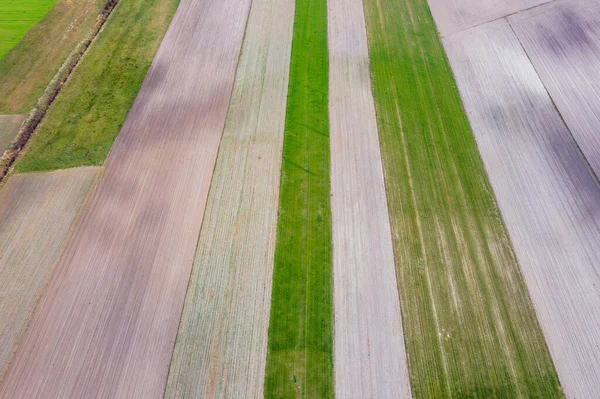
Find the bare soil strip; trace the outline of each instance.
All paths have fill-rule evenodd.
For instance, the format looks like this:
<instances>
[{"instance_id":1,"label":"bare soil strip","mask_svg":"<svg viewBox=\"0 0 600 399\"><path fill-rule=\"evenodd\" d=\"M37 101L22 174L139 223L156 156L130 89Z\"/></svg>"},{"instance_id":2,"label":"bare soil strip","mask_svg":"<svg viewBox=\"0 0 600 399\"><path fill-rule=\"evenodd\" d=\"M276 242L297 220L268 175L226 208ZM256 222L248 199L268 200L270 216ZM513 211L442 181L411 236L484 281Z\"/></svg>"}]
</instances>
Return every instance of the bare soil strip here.
<instances>
[{"instance_id":1,"label":"bare soil strip","mask_svg":"<svg viewBox=\"0 0 600 399\"><path fill-rule=\"evenodd\" d=\"M169 375L166 397L204 397L263 398L278 205L281 156L284 133L295 0L253 0L230 106L209 195L195 260Z\"/></svg>"},{"instance_id":2,"label":"bare soil strip","mask_svg":"<svg viewBox=\"0 0 600 399\"><path fill-rule=\"evenodd\" d=\"M0 115L0 153L3 153L8 147L11 142L17 134L26 116L24 115Z\"/></svg>"},{"instance_id":3,"label":"bare soil strip","mask_svg":"<svg viewBox=\"0 0 600 399\"><path fill-rule=\"evenodd\" d=\"M538 6L554 0L428 0L439 31L442 37L503 17L517 12L523 10Z\"/></svg>"},{"instance_id":4,"label":"bare soil strip","mask_svg":"<svg viewBox=\"0 0 600 399\"><path fill-rule=\"evenodd\" d=\"M343 398L409 398L411 393L403 335L400 304L396 280L392 241L370 75L370 66L363 6L361 0L328 0L329 79L330 85L329 100L331 147L331 166L335 327L335 378L336 396Z\"/></svg>"},{"instance_id":5,"label":"bare soil strip","mask_svg":"<svg viewBox=\"0 0 600 399\"><path fill-rule=\"evenodd\" d=\"M444 42L484 161L517 255L561 382L568 397L587 398L595 397L600 390L600 334L600 278L597 267L600 263L600 213L600 186L550 100L543 85L506 20L501 20L451 36Z\"/></svg>"},{"instance_id":6,"label":"bare soil strip","mask_svg":"<svg viewBox=\"0 0 600 399\"><path fill-rule=\"evenodd\" d=\"M79 168L49 173L17 175L12 177L0 191L0 370L4 371L20 337L29 319L45 285L65 245L68 234L83 202L100 168Z\"/></svg>"},{"instance_id":7,"label":"bare soil strip","mask_svg":"<svg viewBox=\"0 0 600 399\"><path fill-rule=\"evenodd\" d=\"M215 0L184 0L180 5L133 107L105 165L105 170L76 225L72 236L56 268L56 272L22 340L0 389L0 396L8 398L63 397L149 398L162 396L164 390L211 179L228 108L250 4L249 0L234 3Z\"/></svg>"},{"instance_id":8,"label":"bare soil strip","mask_svg":"<svg viewBox=\"0 0 600 399\"><path fill-rule=\"evenodd\" d=\"M536 70L582 151L598 176L600 176L600 103L600 64L600 3L593 1L570 0L560 1L517 14L508 19L524 47Z\"/></svg>"}]
</instances>

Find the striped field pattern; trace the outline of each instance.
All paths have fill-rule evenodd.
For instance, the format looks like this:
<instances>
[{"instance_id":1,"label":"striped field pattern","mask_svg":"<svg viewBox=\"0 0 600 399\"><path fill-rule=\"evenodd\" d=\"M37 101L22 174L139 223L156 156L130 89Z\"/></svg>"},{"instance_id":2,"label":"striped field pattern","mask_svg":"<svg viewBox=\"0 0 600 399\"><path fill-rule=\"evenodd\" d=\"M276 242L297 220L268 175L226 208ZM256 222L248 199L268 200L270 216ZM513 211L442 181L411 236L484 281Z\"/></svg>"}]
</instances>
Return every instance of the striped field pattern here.
<instances>
[{"instance_id":1,"label":"striped field pattern","mask_svg":"<svg viewBox=\"0 0 600 399\"><path fill-rule=\"evenodd\" d=\"M6 148L52 75L106 6L117 7L65 83L0 187L0 399L61 397L128 398L594 398L600 388L600 281L597 270L600 248L599 112L600 6L581 0L176 0L47 0L48 14L30 30L0 63L0 144Z\"/></svg>"}]
</instances>

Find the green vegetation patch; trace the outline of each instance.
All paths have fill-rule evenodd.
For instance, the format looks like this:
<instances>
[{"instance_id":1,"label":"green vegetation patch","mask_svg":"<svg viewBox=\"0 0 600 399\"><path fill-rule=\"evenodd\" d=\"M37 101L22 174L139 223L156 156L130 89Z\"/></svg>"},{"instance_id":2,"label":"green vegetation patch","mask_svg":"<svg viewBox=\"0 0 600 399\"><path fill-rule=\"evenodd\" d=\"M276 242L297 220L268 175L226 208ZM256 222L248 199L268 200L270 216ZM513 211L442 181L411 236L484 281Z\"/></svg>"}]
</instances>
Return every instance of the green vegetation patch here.
<instances>
[{"instance_id":1,"label":"green vegetation patch","mask_svg":"<svg viewBox=\"0 0 600 399\"><path fill-rule=\"evenodd\" d=\"M87 53L53 104L31 141L24 156L17 162L15 170L19 172L50 170L81 166L102 165L129 112L178 4L179 0L121 0L107 24Z\"/></svg>"},{"instance_id":2,"label":"green vegetation patch","mask_svg":"<svg viewBox=\"0 0 600 399\"><path fill-rule=\"evenodd\" d=\"M396 262L412 388L416 398L511 398L516 397L545 398L562 397L561 388L483 165L446 57L426 0L364 0L368 32L374 91L395 251Z\"/></svg>"},{"instance_id":3,"label":"green vegetation patch","mask_svg":"<svg viewBox=\"0 0 600 399\"><path fill-rule=\"evenodd\" d=\"M30 28L43 18L57 0L4 0L0 2L0 59L17 43L22 39Z\"/></svg>"},{"instance_id":4,"label":"green vegetation patch","mask_svg":"<svg viewBox=\"0 0 600 399\"><path fill-rule=\"evenodd\" d=\"M26 34L0 61L0 114L26 114L31 111L51 80L72 51L91 30L107 0L58 0L52 9L32 28Z\"/></svg>"},{"instance_id":5,"label":"green vegetation patch","mask_svg":"<svg viewBox=\"0 0 600 399\"><path fill-rule=\"evenodd\" d=\"M332 235L330 201L330 169L328 99L327 0L297 0L294 30L284 143L280 198L267 362L265 396L278 398L307 397L329 398L334 396L333 365L333 326Z\"/></svg>"}]
</instances>

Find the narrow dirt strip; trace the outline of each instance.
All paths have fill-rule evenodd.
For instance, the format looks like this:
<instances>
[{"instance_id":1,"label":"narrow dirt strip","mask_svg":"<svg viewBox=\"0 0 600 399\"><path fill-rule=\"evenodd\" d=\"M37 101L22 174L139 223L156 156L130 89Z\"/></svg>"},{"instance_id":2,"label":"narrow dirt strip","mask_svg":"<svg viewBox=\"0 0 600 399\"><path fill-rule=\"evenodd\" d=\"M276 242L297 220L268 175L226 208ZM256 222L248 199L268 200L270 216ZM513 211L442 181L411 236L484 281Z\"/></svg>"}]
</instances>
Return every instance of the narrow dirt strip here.
<instances>
[{"instance_id":1,"label":"narrow dirt strip","mask_svg":"<svg viewBox=\"0 0 600 399\"><path fill-rule=\"evenodd\" d=\"M228 108L251 0L224 2L217 0L183 0L165 37L143 86L106 163L104 172L75 227L73 235L56 268L56 272L17 351L0 390L0 396L7 398L63 397L108 398L156 398L163 395L211 179Z\"/></svg>"},{"instance_id":2,"label":"narrow dirt strip","mask_svg":"<svg viewBox=\"0 0 600 399\"><path fill-rule=\"evenodd\" d=\"M569 398L595 398L600 390L600 334L600 277L597 270L600 260L600 186L553 105L542 83L506 20L500 20L450 37L444 42L483 159L524 275L538 317L565 393Z\"/></svg>"},{"instance_id":3,"label":"narrow dirt strip","mask_svg":"<svg viewBox=\"0 0 600 399\"><path fill-rule=\"evenodd\" d=\"M204 397L259 398L263 396L278 204L282 149L284 133L295 0L253 0L230 106L209 195L192 274L170 369L166 397Z\"/></svg>"},{"instance_id":4,"label":"narrow dirt strip","mask_svg":"<svg viewBox=\"0 0 600 399\"><path fill-rule=\"evenodd\" d=\"M375 111L371 86L367 38L362 1L328 0L329 75L330 89L329 99L331 146L331 166L335 326L335 379L336 395L341 398L409 398L411 393L403 335L399 297L397 287L391 235Z\"/></svg>"},{"instance_id":5,"label":"narrow dirt strip","mask_svg":"<svg viewBox=\"0 0 600 399\"><path fill-rule=\"evenodd\" d=\"M20 337L32 314L35 306L48 279L65 246L68 234L85 198L100 169L92 167L75 169L46 173L36 173L13 176L0 191L0 375L4 371Z\"/></svg>"}]
</instances>

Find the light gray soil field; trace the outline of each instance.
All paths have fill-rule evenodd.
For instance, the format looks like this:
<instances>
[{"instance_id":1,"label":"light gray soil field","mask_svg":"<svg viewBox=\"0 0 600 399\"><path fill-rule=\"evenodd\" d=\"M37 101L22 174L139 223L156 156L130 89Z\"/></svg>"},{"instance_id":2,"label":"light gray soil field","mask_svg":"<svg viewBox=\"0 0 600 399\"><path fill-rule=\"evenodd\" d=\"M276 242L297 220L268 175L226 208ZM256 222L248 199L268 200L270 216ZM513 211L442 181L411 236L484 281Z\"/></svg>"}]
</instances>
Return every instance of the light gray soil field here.
<instances>
[{"instance_id":1,"label":"light gray soil field","mask_svg":"<svg viewBox=\"0 0 600 399\"><path fill-rule=\"evenodd\" d=\"M502 17L552 1L553 0L428 0L431 10L436 22L439 31L442 37L497 19Z\"/></svg>"},{"instance_id":2,"label":"light gray soil field","mask_svg":"<svg viewBox=\"0 0 600 399\"><path fill-rule=\"evenodd\" d=\"M7 149L9 145L16 136L21 125L25 118L25 115L0 115L0 156Z\"/></svg>"},{"instance_id":3,"label":"light gray soil field","mask_svg":"<svg viewBox=\"0 0 600 399\"><path fill-rule=\"evenodd\" d=\"M18 348L0 389L0 398L66 397L71 398L159 398L164 392L172 353L195 253L207 196L232 90L250 4L249 0L225 3L219 0L182 0L134 105L105 165L105 169L76 224L72 235L46 291Z\"/></svg>"},{"instance_id":4,"label":"light gray soil field","mask_svg":"<svg viewBox=\"0 0 600 399\"><path fill-rule=\"evenodd\" d=\"M294 0L253 0L230 106L209 195L195 260L169 375L166 397L186 397L209 398L215 397L248 398L263 397L276 232L280 174L294 14Z\"/></svg>"},{"instance_id":5,"label":"light gray soil field","mask_svg":"<svg viewBox=\"0 0 600 399\"><path fill-rule=\"evenodd\" d=\"M0 358L0 375L4 370L21 334L28 322L40 295L61 253L74 220L100 168L79 168L62 171L36 174L13 175L0 190L0 288Z\"/></svg>"},{"instance_id":6,"label":"light gray soil field","mask_svg":"<svg viewBox=\"0 0 600 399\"><path fill-rule=\"evenodd\" d=\"M451 36L445 40L445 45L483 159L509 232L562 385L568 397L587 398L597 397L600 387L600 279L598 269L600 258L600 186L552 103L543 85L507 21L503 19Z\"/></svg>"},{"instance_id":7,"label":"light gray soil field","mask_svg":"<svg viewBox=\"0 0 600 399\"><path fill-rule=\"evenodd\" d=\"M335 333L335 396L342 398L409 398L411 394L406 357L389 219L370 76L370 67L363 7L361 0L329 0L328 5L329 80L329 109L330 113L332 210L334 279Z\"/></svg>"},{"instance_id":8,"label":"light gray soil field","mask_svg":"<svg viewBox=\"0 0 600 399\"><path fill-rule=\"evenodd\" d=\"M523 45L535 68L574 137L597 175L600 176L600 2L594 1L571 0L555 2L526 12L519 13L508 19Z\"/></svg>"}]
</instances>

